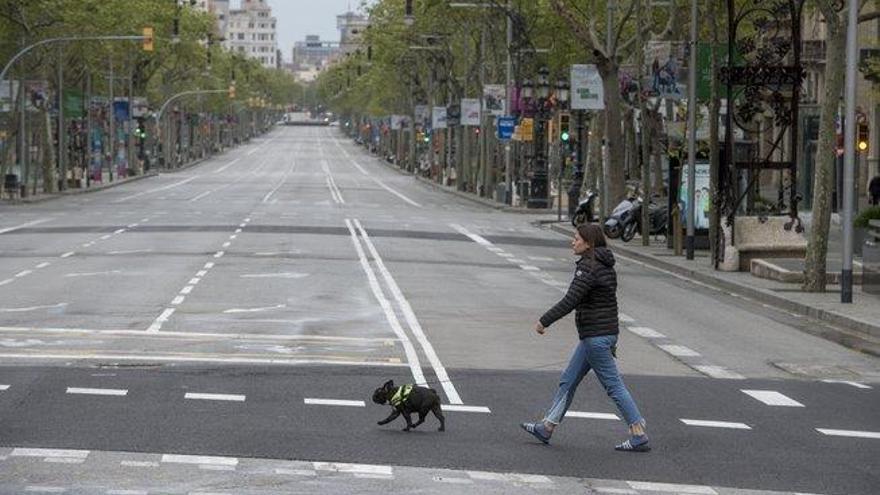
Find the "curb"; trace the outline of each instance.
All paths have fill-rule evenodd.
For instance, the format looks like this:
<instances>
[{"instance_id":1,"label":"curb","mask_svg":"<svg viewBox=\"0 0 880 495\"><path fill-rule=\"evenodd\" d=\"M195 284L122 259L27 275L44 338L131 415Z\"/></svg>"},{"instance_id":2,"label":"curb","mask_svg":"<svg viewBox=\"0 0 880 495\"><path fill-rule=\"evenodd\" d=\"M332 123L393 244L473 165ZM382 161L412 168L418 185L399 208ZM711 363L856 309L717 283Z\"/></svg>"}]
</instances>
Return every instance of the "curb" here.
<instances>
[{"instance_id":1,"label":"curb","mask_svg":"<svg viewBox=\"0 0 880 495\"><path fill-rule=\"evenodd\" d=\"M56 199L67 196L71 196L95 192L152 177L158 176L160 173L154 170L144 174L115 181L105 184L85 188L69 189L67 191L42 194L31 197L0 201L0 204L29 204L40 203Z\"/></svg>"},{"instance_id":2,"label":"curb","mask_svg":"<svg viewBox=\"0 0 880 495\"><path fill-rule=\"evenodd\" d=\"M856 319L789 300L769 292L716 278L697 271L685 268L616 244L614 250L645 263L698 281L731 292L763 301L780 309L822 321L839 328L827 328L809 329L801 327L795 327L802 331L876 357L880 357L880 344L871 341L880 337L880 326ZM551 223L550 229L561 234L572 235L574 230Z\"/></svg>"},{"instance_id":3,"label":"curb","mask_svg":"<svg viewBox=\"0 0 880 495\"><path fill-rule=\"evenodd\" d=\"M477 196L472 193L457 190L449 186L444 186L422 176L406 170L386 161L379 157L372 157L388 168L394 170L403 175L411 176L424 184L429 185L435 190L451 194L478 204L494 209L511 213L530 214L550 214L557 210L553 208L539 209L531 209L518 207L514 207L488 199Z\"/></svg>"}]
</instances>

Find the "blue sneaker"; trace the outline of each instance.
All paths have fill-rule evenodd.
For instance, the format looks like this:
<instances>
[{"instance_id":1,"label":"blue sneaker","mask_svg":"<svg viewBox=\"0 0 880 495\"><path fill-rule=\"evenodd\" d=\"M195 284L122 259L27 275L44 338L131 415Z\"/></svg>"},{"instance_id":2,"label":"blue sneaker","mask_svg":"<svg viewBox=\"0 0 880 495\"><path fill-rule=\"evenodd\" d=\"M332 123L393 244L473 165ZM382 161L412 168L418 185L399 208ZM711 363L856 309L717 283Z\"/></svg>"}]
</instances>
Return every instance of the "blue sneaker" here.
<instances>
[{"instance_id":1,"label":"blue sneaker","mask_svg":"<svg viewBox=\"0 0 880 495\"><path fill-rule=\"evenodd\" d=\"M629 439L614 447L618 451L637 452L648 452L652 449L648 444L649 440L647 435L639 435L637 436L633 436Z\"/></svg>"},{"instance_id":2,"label":"blue sneaker","mask_svg":"<svg viewBox=\"0 0 880 495\"><path fill-rule=\"evenodd\" d=\"M545 444L549 444L550 437L550 433L548 433L542 423L521 423L521 427L526 431Z\"/></svg>"}]
</instances>

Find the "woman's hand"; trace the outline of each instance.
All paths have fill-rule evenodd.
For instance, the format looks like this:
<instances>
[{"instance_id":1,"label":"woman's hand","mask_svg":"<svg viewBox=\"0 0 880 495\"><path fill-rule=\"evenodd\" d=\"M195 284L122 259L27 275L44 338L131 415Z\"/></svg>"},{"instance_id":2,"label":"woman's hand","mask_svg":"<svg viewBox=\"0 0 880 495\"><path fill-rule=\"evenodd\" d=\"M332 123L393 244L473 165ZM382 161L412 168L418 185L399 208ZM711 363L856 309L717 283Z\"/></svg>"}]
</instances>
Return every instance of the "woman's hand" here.
<instances>
[{"instance_id":1,"label":"woman's hand","mask_svg":"<svg viewBox=\"0 0 880 495\"><path fill-rule=\"evenodd\" d=\"M538 334L543 335L545 334L545 327L539 322L536 323L535 330Z\"/></svg>"}]
</instances>

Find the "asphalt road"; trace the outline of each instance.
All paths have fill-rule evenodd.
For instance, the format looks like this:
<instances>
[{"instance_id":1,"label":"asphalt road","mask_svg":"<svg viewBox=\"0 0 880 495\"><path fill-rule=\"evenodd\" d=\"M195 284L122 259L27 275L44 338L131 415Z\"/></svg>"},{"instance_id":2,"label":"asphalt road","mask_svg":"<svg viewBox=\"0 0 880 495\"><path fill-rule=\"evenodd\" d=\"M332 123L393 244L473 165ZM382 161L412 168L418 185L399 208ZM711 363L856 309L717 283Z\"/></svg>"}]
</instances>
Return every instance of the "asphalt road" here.
<instances>
[{"instance_id":1,"label":"asphalt road","mask_svg":"<svg viewBox=\"0 0 880 495\"><path fill-rule=\"evenodd\" d=\"M82 493L99 493L100 479L122 475L61 454L62 462L21 463L31 457L57 458L54 454L20 455L25 448L89 451L91 458L118 453L180 454L250 459L337 462L421 469L515 473L633 483L615 493L721 493L727 489L844 494L874 493L879 483L878 361L798 330L817 323L671 275L620 256L618 262L622 326L620 367L648 422L655 450L647 455L619 454L611 448L626 435L621 421L604 417L569 417L548 448L531 440L516 424L541 416L576 337L571 317L556 324L544 338L532 333L533 321L562 295L574 267L566 239L537 225L542 216L498 212L433 189L378 162L330 128L278 128L263 138L192 168L90 194L25 205L0 205L0 449L0 492L19 493L34 479ZM438 390L448 409L449 431L437 434L430 418L424 431L409 433L374 425L387 411L368 402L371 391L389 377L401 382L426 382ZM571 409L589 415L616 413L595 380L587 380ZM291 484L279 492L338 493L337 485ZM188 493L193 487L175 483L154 476L150 490ZM675 483L693 487L650 491L638 482ZM359 477L363 492L387 488L369 477ZM222 478L209 470L201 472L208 487ZM595 484L579 481L578 489L602 494ZM79 466L96 484L69 470Z\"/></svg>"}]
</instances>

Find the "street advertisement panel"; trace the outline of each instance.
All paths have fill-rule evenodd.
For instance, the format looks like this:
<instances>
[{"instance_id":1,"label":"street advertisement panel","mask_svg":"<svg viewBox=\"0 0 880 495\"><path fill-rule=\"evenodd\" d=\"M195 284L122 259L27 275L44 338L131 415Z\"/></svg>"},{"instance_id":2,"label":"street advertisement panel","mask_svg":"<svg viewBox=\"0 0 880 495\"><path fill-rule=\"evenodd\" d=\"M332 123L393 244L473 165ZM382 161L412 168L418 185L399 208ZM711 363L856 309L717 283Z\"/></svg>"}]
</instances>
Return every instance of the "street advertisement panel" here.
<instances>
[{"instance_id":1,"label":"street advertisement panel","mask_svg":"<svg viewBox=\"0 0 880 495\"><path fill-rule=\"evenodd\" d=\"M506 114L506 93L504 85L484 85L483 90L483 100L484 104L483 109L488 115L497 116L501 116Z\"/></svg>"},{"instance_id":2,"label":"street advertisement panel","mask_svg":"<svg viewBox=\"0 0 880 495\"><path fill-rule=\"evenodd\" d=\"M479 99L468 99L461 99L461 125L468 126L479 126L481 122L481 107Z\"/></svg>"},{"instance_id":3,"label":"street advertisement panel","mask_svg":"<svg viewBox=\"0 0 880 495\"><path fill-rule=\"evenodd\" d=\"M520 120L519 130L520 136L520 140L527 142L533 141L534 133L534 120L531 118L524 118Z\"/></svg>"},{"instance_id":4,"label":"street advertisement panel","mask_svg":"<svg viewBox=\"0 0 880 495\"><path fill-rule=\"evenodd\" d=\"M416 125L424 127L430 123L431 115L430 108L426 105L416 105L414 109L414 113Z\"/></svg>"},{"instance_id":5,"label":"street advertisement panel","mask_svg":"<svg viewBox=\"0 0 880 495\"><path fill-rule=\"evenodd\" d=\"M432 115L431 124L432 129L443 129L447 128L447 107L438 106L440 107L435 106L432 110Z\"/></svg>"},{"instance_id":6,"label":"street advertisement panel","mask_svg":"<svg viewBox=\"0 0 880 495\"><path fill-rule=\"evenodd\" d=\"M18 81L0 81L0 112L9 112L11 108L13 98L18 92Z\"/></svg>"},{"instance_id":7,"label":"street advertisement panel","mask_svg":"<svg viewBox=\"0 0 880 495\"><path fill-rule=\"evenodd\" d=\"M447 107L447 117L446 122L447 126L452 127L460 125L461 115L461 109L460 105L456 104L452 104Z\"/></svg>"},{"instance_id":8,"label":"street advertisement panel","mask_svg":"<svg viewBox=\"0 0 880 495\"><path fill-rule=\"evenodd\" d=\"M134 97L132 100L132 117L136 118L143 117L148 113L149 109L148 102L146 97Z\"/></svg>"},{"instance_id":9,"label":"street advertisement panel","mask_svg":"<svg viewBox=\"0 0 880 495\"><path fill-rule=\"evenodd\" d=\"M580 64L571 66L570 80L571 82L571 109L576 110L600 110L604 109L604 93L601 79L597 67L593 64Z\"/></svg>"},{"instance_id":10,"label":"street advertisement panel","mask_svg":"<svg viewBox=\"0 0 880 495\"><path fill-rule=\"evenodd\" d=\"M684 88L681 83L683 74L681 72L683 53L681 44L663 41L649 41L645 47L645 59L646 69L649 79L646 93L650 96L675 99L680 99L684 97Z\"/></svg>"},{"instance_id":11,"label":"street advertisement panel","mask_svg":"<svg viewBox=\"0 0 880 495\"><path fill-rule=\"evenodd\" d=\"M64 93L64 104L63 109L65 118L81 118L85 116L84 107L84 95L82 91L75 89L67 89Z\"/></svg>"},{"instance_id":12,"label":"street advertisement panel","mask_svg":"<svg viewBox=\"0 0 880 495\"><path fill-rule=\"evenodd\" d=\"M392 130L400 130L404 129L408 127L409 121L408 117L403 115L392 115L390 118L390 126Z\"/></svg>"},{"instance_id":13,"label":"street advertisement panel","mask_svg":"<svg viewBox=\"0 0 880 495\"><path fill-rule=\"evenodd\" d=\"M711 202L710 193L711 189L710 184L710 167L709 162L703 161L697 161L695 164L695 229L709 229L709 211ZM679 204L682 216L681 217L682 225L687 226L688 208L688 168L685 164L681 170L681 180L679 188Z\"/></svg>"}]
</instances>

